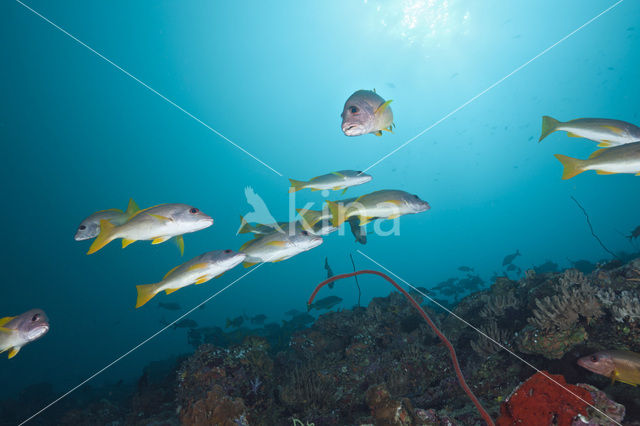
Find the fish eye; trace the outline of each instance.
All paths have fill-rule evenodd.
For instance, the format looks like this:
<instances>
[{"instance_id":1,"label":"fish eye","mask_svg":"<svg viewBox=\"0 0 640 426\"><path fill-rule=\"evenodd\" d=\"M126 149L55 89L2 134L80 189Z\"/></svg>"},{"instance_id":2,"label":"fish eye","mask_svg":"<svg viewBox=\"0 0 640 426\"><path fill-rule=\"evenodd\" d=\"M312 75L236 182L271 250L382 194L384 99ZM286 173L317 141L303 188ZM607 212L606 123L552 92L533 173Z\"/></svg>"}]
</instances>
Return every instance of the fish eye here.
<instances>
[{"instance_id":1,"label":"fish eye","mask_svg":"<svg viewBox=\"0 0 640 426\"><path fill-rule=\"evenodd\" d=\"M596 355L592 355L590 359L591 359L592 362L596 362L598 361L598 357Z\"/></svg>"},{"instance_id":2,"label":"fish eye","mask_svg":"<svg viewBox=\"0 0 640 426\"><path fill-rule=\"evenodd\" d=\"M307 236L310 234L305 230L304 230L300 233L303 233L301 234Z\"/></svg>"},{"instance_id":3,"label":"fish eye","mask_svg":"<svg viewBox=\"0 0 640 426\"><path fill-rule=\"evenodd\" d=\"M86 228L86 226L84 225L80 225L79 228L79 230L85 230Z\"/></svg>"},{"instance_id":4,"label":"fish eye","mask_svg":"<svg viewBox=\"0 0 640 426\"><path fill-rule=\"evenodd\" d=\"M415 200L416 199L419 199L418 195L414 195Z\"/></svg>"},{"instance_id":5,"label":"fish eye","mask_svg":"<svg viewBox=\"0 0 640 426\"><path fill-rule=\"evenodd\" d=\"M197 208L193 207L188 211L192 214L194 214L198 213L199 210Z\"/></svg>"},{"instance_id":6,"label":"fish eye","mask_svg":"<svg viewBox=\"0 0 640 426\"><path fill-rule=\"evenodd\" d=\"M362 172L364 171L358 171L355 173L360 174L364 173Z\"/></svg>"},{"instance_id":7,"label":"fish eye","mask_svg":"<svg viewBox=\"0 0 640 426\"><path fill-rule=\"evenodd\" d=\"M357 113L358 112L358 108L355 106L351 106L349 109L349 111L353 114Z\"/></svg>"},{"instance_id":8,"label":"fish eye","mask_svg":"<svg viewBox=\"0 0 640 426\"><path fill-rule=\"evenodd\" d=\"M33 314L32 321L33 322L35 322L39 320L40 316L40 314L35 314L34 316Z\"/></svg>"},{"instance_id":9,"label":"fish eye","mask_svg":"<svg viewBox=\"0 0 640 426\"><path fill-rule=\"evenodd\" d=\"M223 252L227 253L227 254L232 252L232 250L228 249L227 249Z\"/></svg>"}]
</instances>

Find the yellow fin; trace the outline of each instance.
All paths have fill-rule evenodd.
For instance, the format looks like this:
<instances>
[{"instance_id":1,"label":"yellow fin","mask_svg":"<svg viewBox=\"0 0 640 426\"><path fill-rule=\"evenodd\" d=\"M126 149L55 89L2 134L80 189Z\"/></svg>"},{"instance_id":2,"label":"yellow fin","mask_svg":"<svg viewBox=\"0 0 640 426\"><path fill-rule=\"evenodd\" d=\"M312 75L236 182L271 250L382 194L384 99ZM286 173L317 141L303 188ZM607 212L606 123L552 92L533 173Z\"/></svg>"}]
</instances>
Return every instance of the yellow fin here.
<instances>
[{"instance_id":1,"label":"yellow fin","mask_svg":"<svg viewBox=\"0 0 640 426\"><path fill-rule=\"evenodd\" d=\"M546 137L550 134L556 131L558 126L560 123L559 121L549 116L542 116L542 128L541 135L539 139L539 143Z\"/></svg>"},{"instance_id":2,"label":"yellow fin","mask_svg":"<svg viewBox=\"0 0 640 426\"><path fill-rule=\"evenodd\" d=\"M299 208L295 210L301 215L304 224L313 227L316 223L320 221L322 216L322 212L321 211Z\"/></svg>"},{"instance_id":3,"label":"yellow fin","mask_svg":"<svg viewBox=\"0 0 640 426\"><path fill-rule=\"evenodd\" d=\"M607 141L603 141L601 142L596 146L601 147L610 147L611 145L611 143Z\"/></svg>"},{"instance_id":4,"label":"yellow fin","mask_svg":"<svg viewBox=\"0 0 640 426\"><path fill-rule=\"evenodd\" d=\"M91 245L87 253L88 254L92 254L96 252L105 246L114 239L113 234L116 227L107 220L100 220L100 232Z\"/></svg>"},{"instance_id":5,"label":"yellow fin","mask_svg":"<svg viewBox=\"0 0 640 426\"><path fill-rule=\"evenodd\" d=\"M253 266L257 264L259 262L243 262L243 267L247 268Z\"/></svg>"},{"instance_id":6,"label":"yellow fin","mask_svg":"<svg viewBox=\"0 0 640 426\"><path fill-rule=\"evenodd\" d=\"M371 217L359 216L359 226L363 226L370 222L373 218Z\"/></svg>"},{"instance_id":7,"label":"yellow fin","mask_svg":"<svg viewBox=\"0 0 640 426\"><path fill-rule=\"evenodd\" d=\"M196 286L197 285L207 282L210 279L208 275L205 275L200 277L195 281Z\"/></svg>"},{"instance_id":8,"label":"yellow fin","mask_svg":"<svg viewBox=\"0 0 640 426\"><path fill-rule=\"evenodd\" d=\"M0 319L0 326L2 326L6 324L15 318L17 317L5 317Z\"/></svg>"},{"instance_id":9,"label":"yellow fin","mask_svg":"<svg viewBox=\"0 0 640 426\"><path fill-rule=\"evenodd\" d=\"M180 266L182 265L179 265L173 268L169 271L166 274L163 278L163 280L167 278L169 276Z\"/></svg>"},{"instance_id":10,"label":"yellow fin","mask_svg":"<svg viewBox=\"0 0 640 426\"><path fill-rule=\"evenodd\" d=\"M583 166L584 160L577 159L563 155L559 154L555 154L555 157L563 164L564 168L562 178L564 180L569 179L583 172L584 172Z\"/></svg>"},{"instance_id":11,"label":"yellow fin","mask_svg":"<svg viewBox=\"0 0 640 426\"><path fill-rule=\"evenodd\" d=\"M403 204L404 203L400 200L387 200L386 203L390 203L395 205L398 206L402 206Z\"/></svg>"},{"instance_id":12,"label":"yellow fin","mask_svg":"<svg viewBox=\"0 0 640 426\"><path fill-rule=\"evenodd\" d=\"M392 101L393 100L388 100L386 101L378 107L374 113L376 115L378 115L385 111L386 109Z\"/></svg>"},{"instance_id":13,"label":"yellow fin","mask_svg":"<svg viewBox=\"0 0 640 426\"><path fill-rule=\"evenodd\" d=\"M580 138L583 137L572 132L567 132L567 136L570 137L576 138Z\"/></svg>"},{"instance_id":14,"label":"yellow fin","mask_svg":"<svg viewBox=\"0 0 640 426\"><path fill-rule=\"evenodd\" d=\"M8 359L10 359L17 355L21 348L19 347L13 347L9 353L8 355Z\"/></svg>"},{"instance_id":15,"label":"yellow fin","mask_svg":"<svg viewBox=\"0 0 640 426\"><path fill-rule=\"evenodd\" d=\"M392 127L390 125L388 128L384 128L380 130L386 131L390 133L393 133Z\"/></svg>"},{"instance_id":16,"label":"yellow fin","mask_svg":"<svg viewBox=\"0 0 640 426\"><path fill-rule=\"evenodd\" d=\"M188 271L192 271L198 269L206 268L208 265L208 263L204 262L200 263L199 263L191 265L188 269Z\"/></svg>"},{"instance_id":17,"label":"yellow fin","mask_svg":"<svg viewBox=\"0 0 640 426\"><path fill-rule=\"evenodd\" d=\"M148 213L148 215L157 219L161 221L172 221L172 219L168 217L160 215L154 214L152 214Z\"/></svg>"},{"instance_id":18,"label":"yellow fin","mask_svg":"<svg viewBox=\"0 0 640 426\"><path fill-rule=\"evenodd\" d=\"M217 278L215 279L222 277L226 272L227 271L223 272L213 278Z\"/></svg>"},{"instance_id":19,"label":"yellow fin","mask_svg":"<svg viewBox=\"0 0 640 426\"><path fill-rule=\"evenodd\" d=\"M238 231L238 234L253 232L255 231L255 227L254 227L247 222L245 218L241 215L240 214L241 226Z\"/></svg>"},{"instance_id":20,"label":"yellow fin","mask_svg":"<svg viewBox=\"0 0 640 426\"><path fill-rule=\"evenodd\" d=\"M175 237L175 241L180 251L181 256L183 256L184 252L184 240L183 235L180 235Z\"/></svg>"},{"instance_id":21,"label":"yellow fin","mask_svg":"<svg viewBox=\"0 0 640 426\"><path fill-rule=\"evenodd\" d=\"M346 192L348 188L349 187L345 188L344 188L341 195L344 195Z\"/></svg>"},{"instance_id":22,"label":"yellow fin","mask_svg":"<svg viewBox=\"0 0 640 426\"><path fill-rule=\"evenodd\" d=\"M0 332L7 333L13 333L15 330L3 327L0 327Z\"/></svg>"},{"instance_id":23,"label":"yellow fin","mask_svg":"<svg viewBox=\"0 0 640 426\"><path fill-rule=\"evenodd\" d=\"M606 149L599 149L590 154L591 155L587 158L591 159L595 158L602 154L602 153L606 151Z\"/></svg>"},{"instance_id":24,"label":"yellow fin","mask_svg":"<svg viewBox=\"0 0 640 426\"><path fill-rule=\"evenodd\" d=\"M161 237L157 237L153 239L151 244L153 245L162 243L166 241L172 237L163 236Z\"/></svg>"},{"instance_id":25,"label":"yellow fin","mask_svg":"<svg viewBox=\"0 0 640 426\"><path fill-rule=\"evenodd\" d=\"M128 220L141 210L140 209L136 203L133 199L134 198L130 198L129 203L125 212L127 219Z\"/></svg>"},{"instance_id":26,"label":"yellow fin","mask_svg":"<svg viewBox=\"0 0 640 426\"><path fill-rule=\"evenodd\" d=\"M382 132L379 130L373 134L377 135L375 136L382 136Z\"/></svg>"},{"instance_id":27,"label":"yellow fin","mask_svg":"<svg viewBox=\"0 0 640 426\"><path fill-rule=\"evenodd\" d=\"M320 189L312 188L311 189L312 192L318 191L322 191Z\"/></svg>"},{"instance_id":28,"label":"yellow fin","mask_svg":"<svg viewBox=\"0 0 640 426\"><path fill-rule=\"evenodd\" d=\"M395 214L388 216L387 219L395 219L401 216L401 214Z\"/></svg>"},{"instance_id":29,"label":"yellow fin","mask_svg":"<svg viewBox=\"0 0 640 426\"><path fill-rule=\"evenodd\" d=\"M284 241L272 241L267 243L266 244L266 245L278 247L286 247L287 243Z\"/></svg>"},{"instance_id":30,"label":"yellow fin","mask_svg":"<svg viewBox=\"0 0 640 426\"><path fill-rule=\"evenodd\" d=\"M280 262L284 260L286 260L286 258L280 258L276 260L271 261L273 262L271 263L275 263Z\"/></svg>"},{"instance_id":31,"label":"yellow fin","mask_svg":"<svg viewBox=\"0 0 640 426\"><path fill-rule=\"evenodd\" d=\"M142 285L136 285L137 290L137 294L136 309L142 306L145 304L157 294L156 290L157 286L156 284L146 284Z\"/></svg>"},{"instance_id":32,"label":"yellow fin","mask_svg":"<svg viewBox=\"0 0 640 426\"><path fill-rule=\"evenodd\" d=\"M603 125L602 127L606 128L619 135L623 133L623 130L615 126L611 125Z\"/></svg>"},{"instance_id":33,"label":"yellow fin","mask_svg":"<svg viewBox=\"0 0 640 426\"><path fill-rule=\"evenodd\" d=\"M346 208L341 204L331 201L327 200L327 203L332 216L332 224L334 227L338 227L347 219L346 214Z\"/></svg>"},{"instance_id":34,"label":"yellow fin","mask_svg":"<svg viewBox=\"0 0 640 426\"><path fill-rule=\"evenodd\" d=\"M307 182L291 179L289 179L291 186L289 190L290 193L295 192L304 188L307 183Z\"/></svg>"},{"instance_id":35,"label":"yellow fin","mask_svg":"<svg viewBox=\"0 0 640 426\"><path fill-rule=\"evenodd\" d=\"M602 170L598 170L595 172L599 175L607 175L618 174L615 172L610 172Z\"/></svg>"},{"instance_id":36,"label":"yellow fin","mask_svg":"<svg viewBox=\"0 0 640 426\"><path fill-rule=\"evenodd\" d=\"M174 288L172 289L165 289L165 294L169 295L170 294L178 290L178 288Z\"/></svg>"},{"instance_id":37,"label":"yellow fin","mask_svg":"<svg viewBox=\"0 0 640 426\"><path fill-rule=\"evenodd\" d=\"M122 248L126 248L129 245L136 241L136 240L127 239L123 238L122 241Z\"/></svg>"}]
</instances>

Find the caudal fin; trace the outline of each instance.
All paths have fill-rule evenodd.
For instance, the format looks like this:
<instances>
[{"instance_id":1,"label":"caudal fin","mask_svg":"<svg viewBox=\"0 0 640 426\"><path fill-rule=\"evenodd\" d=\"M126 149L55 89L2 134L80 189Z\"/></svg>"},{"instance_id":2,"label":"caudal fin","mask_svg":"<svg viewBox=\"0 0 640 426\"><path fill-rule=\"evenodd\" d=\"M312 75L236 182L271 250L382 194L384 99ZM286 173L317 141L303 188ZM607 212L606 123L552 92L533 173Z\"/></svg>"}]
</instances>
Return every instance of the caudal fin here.
<instances>
[{"instance_id":1,"label":"caudal fin","mask_svg":"<svg viewBox=\"0 0 640 426\"><path fill-rule=\"evenodd\" d=\"M291 186L289 189L290 193L298 191L304 188L307 183L307 182L291 179L289 179Z\"/></svg>"},{"instance_id":2,"label":"caudal fin","mask_svg":"<svg viewBox=\"0 0 640 426\"><path fill-rule=\"evenodd\" d=\"M555 154L555 157L563 164L564 168L563 172L562 179L565 180L569 179L585 171L583 165L584 160L574 158L559 154Z\"/></svg>"},{"instance_id":3,"label":"caudal fin","mask_svg":"<svg viewBox=\"0 0 640 426\"><path fill-rule=\"evenodd\" d=\"M247 222L245 218L241 215L240 217L241 221L241 225L237 232L237 234L241 234L245 233L254 232L254 227Z\"/></svg>"},{"instance_id":4,"label":"caudal fin","mask_svg":"<svg viewBox=\"0 0 640 426\"><path fill-rule=\"evenodd\" d=\"M346 210L344 206L335 202L327 200L327 203L332 216L332 225L335 227L339 227L346 219Z\"/></svg>"},{"instance_id":5,"label":"caudal fin","mask_svg":"<svg viewBox=\"0 0 640 426\"><path fill-rule=\"evenodd\" d=\"M550 134L556 131L560 123L559 121L549 116L542 116L542 126L541 135L538 142L540 142L546 137Z\"/></svg>"},{"instance_id":6,"label":"caudal fin","mask_svg":"<svg viewBox=\"0 0 640 426\"><path fill-rule=\"evenodd\" d=\"M140 211L140 209L136 203L133 199L134 198L130 198L129 203L125 212L125 213L127 220L131 219L134 215Z\"/></svg>"},{"instance_id":7,"label":"caudal fin","mask_svg":"<svg viewBox=\"0 0 640 426\"><path fill-rule=\"evenodd\" d=\"M114 232L115 226L107 220L100 220L100 232L93 242L88 251L87 254L93 254L101 249L114 239Z\"/></svg>"},{"instance_id":8,"label":"caudal fin","mask_svg":"<svg viewBox=\"0 0 640 426\"><path fill-rule=\"evenodd\" d=\"M154 297L157 293L156 289L158 285L154 284L147 284L143 285L136 285L137 291L137 295L136 308L141 307Z\"/></svg>"}]
</instances>

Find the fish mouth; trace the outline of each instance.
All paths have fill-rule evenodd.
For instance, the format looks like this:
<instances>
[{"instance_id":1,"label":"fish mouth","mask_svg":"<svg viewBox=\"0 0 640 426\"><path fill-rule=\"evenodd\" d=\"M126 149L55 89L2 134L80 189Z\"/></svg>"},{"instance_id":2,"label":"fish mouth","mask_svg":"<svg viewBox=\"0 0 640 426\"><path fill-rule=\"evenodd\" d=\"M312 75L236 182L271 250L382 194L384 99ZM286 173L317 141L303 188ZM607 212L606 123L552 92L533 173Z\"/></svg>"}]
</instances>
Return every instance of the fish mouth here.
<instances>
[{"instance_id":1,"label":"fish mouth","mask_svg":"<svg viewBox=\"0 0 640 426\"><path fill-rule=\"evenodd\" d=\"M27 337L30 341L38 339L49 331L49 325L42 325L33 329L28 332Z\"/></svg>"},{"instance_id":2,"label":"fish mouth","mask_svg":"<svg viewBox=\"0 0 640 426\"><path fill-rule=\"evenodd\" d=\"M354 124L346 124L342 126L342 130L345 135L348 136L354 136L363 135L362 131L361 126Z\"/></svg>"}]
</instances>

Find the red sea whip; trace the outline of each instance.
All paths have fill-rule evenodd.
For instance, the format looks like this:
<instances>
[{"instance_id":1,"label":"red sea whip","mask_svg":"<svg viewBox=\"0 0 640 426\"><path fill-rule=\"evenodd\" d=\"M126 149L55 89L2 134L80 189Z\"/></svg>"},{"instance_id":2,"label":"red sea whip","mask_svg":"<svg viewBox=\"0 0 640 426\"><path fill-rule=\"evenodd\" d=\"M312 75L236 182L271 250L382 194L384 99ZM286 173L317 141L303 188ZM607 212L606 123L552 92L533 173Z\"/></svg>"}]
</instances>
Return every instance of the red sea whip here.
<instances>
[{"instance_id":1,"label":"red sea whip","mask_svg":"<svg viewBox=\"0 0 640 426\"><path fill-rule=\"evenodd\" d=\"M413 306L420 314L432 329L449 350L452 361L459 383L476 407L480 414L487 424L493 426L494 422L466 383L458 362L455 350L449 341L433 322L424 310L420 306L406 291L387 275L381 272L373 270L361 270L351 273L347 273L333 276L318 284L308 301L308 305L310 306L319 290L327 284L338 280L362 274L370 274L377 275L385 279L406 297Z\"/></svg>"}]
</instances>

